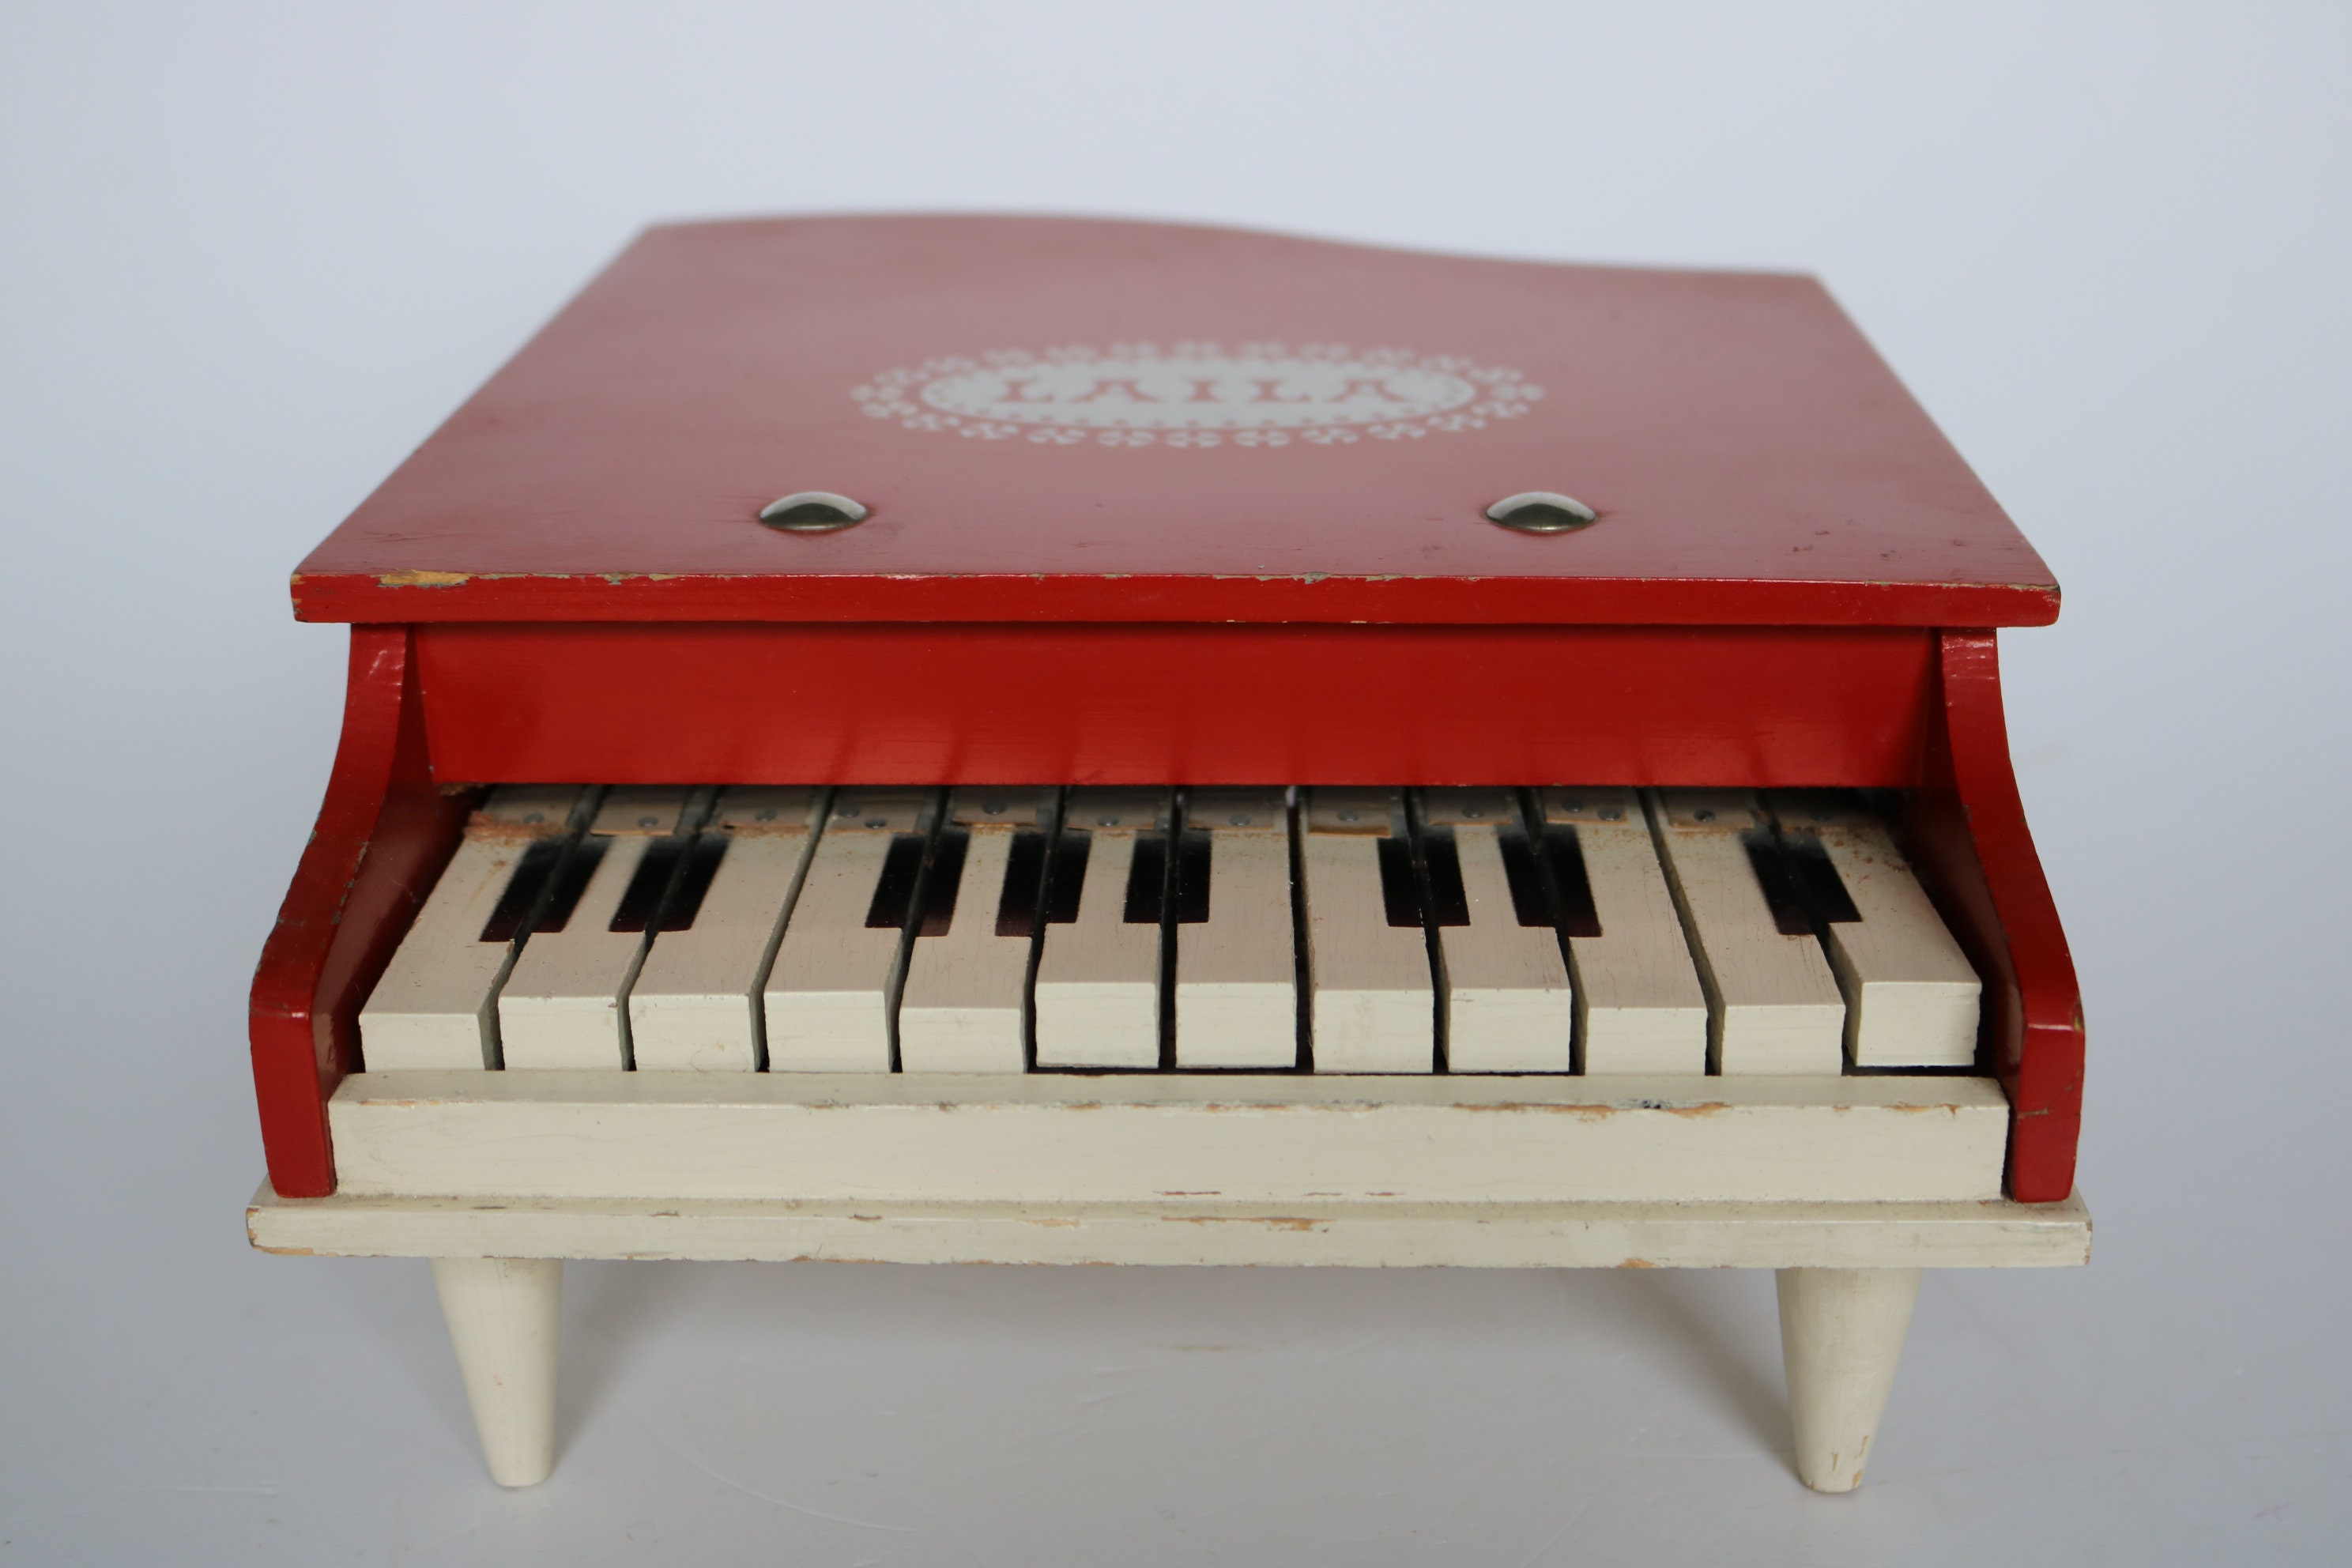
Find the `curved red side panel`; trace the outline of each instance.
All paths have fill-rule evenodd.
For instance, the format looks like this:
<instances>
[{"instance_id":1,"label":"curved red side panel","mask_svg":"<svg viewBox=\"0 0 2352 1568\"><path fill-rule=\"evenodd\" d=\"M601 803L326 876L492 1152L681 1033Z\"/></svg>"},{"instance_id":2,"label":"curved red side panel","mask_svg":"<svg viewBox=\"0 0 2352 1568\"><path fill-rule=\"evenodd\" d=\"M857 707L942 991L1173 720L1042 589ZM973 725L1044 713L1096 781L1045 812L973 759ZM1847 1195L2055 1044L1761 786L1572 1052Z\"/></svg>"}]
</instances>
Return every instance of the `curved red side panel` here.
<instances>
[{"instance_id":1,"label":"curved red side panel","mask_svg":"<svg viewBox=\"0 0 2352 1568\"><path fill-rule=\"evenodd\" d=\"M1925 772L1912 822L1913 853L1937 887L1947 918L1986 983L1984 1000L1993 1064L2011 1100L2012 1115L2008 1184L2011 1197L2022 1202L2063 1201L2073 1190L2084 1064L2084 1027L2077 981L2065 939L2023 815L2007 746L1995 637L1991 631L1946 631L1939 639L1940 721L1932 725Z\"/></svg>"},{"instance_id":2,"label":"curved red side panel","mask_svg":"<svg viewBox=\"0 0 2352 1568\"><path fill-rule=\"evenodd\" d=\"M468 802L441 795L430 775L411 632L406 626L354 626L343 731L322 807L257 969L249 1003L251 1051L269 1178L279 1195L326 1196L335 1185L325 1101L357 1060L357 1009L458 839Z\"/></svg>"}]
</instances>

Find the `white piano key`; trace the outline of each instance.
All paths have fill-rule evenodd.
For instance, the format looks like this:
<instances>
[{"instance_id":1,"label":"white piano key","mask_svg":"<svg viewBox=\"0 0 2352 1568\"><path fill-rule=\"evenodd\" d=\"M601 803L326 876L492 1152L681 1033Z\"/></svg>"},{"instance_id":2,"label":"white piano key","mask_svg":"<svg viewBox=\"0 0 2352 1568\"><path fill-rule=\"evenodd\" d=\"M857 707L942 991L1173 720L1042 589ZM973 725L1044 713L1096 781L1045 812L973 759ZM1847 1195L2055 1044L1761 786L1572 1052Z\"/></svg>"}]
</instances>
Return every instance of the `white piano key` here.
<instances>
[{"instance_id":1,"label":"white piano key","mask_svg":"<svg viewBox=\"0 0 2352 1568\"><path fill-rule=\"evenodd\" d=\"M1882 822L1853 802L1823 795L1776 795L1768 801L1787 839L1817 838L1860 919L1825 922L1822 937L1847 1001L1847 1057L1858 1066L1968 1067L1975 1062L1981 987L1978 977Z\"/></svg>"},{"instance_id":2,"label":"white piano key","mask_svg":"<svg viewBox=\"0 0 2352 1568\"><path fill-rule=\"evenodd\" d=\"M1051 793L1043 789L971 786L953 790L927 880L922 920L912 943L898 1012L900 1068L904 1072L1024 1072L1024 997L1033 947L1037 884L1015 885L1015 896L1029 902L1026 911L1003 907L1017 838L1030 835L1041 859L1051 821ZM959 836L962 844L960 871L951 859Z\"/></svg>"},{"instance_id":3,"label":"white piano key","mask_svg":"<svg viewBox=\"0 0 2352 1568\"><path fill-rule=\"evenodd\" d=\"M1282 790L1206 788L1187 791L1183 837L1197 847L1177 850L1172 931L1175 940L1174 1054L1178 1068L1295 1068L1298 1058L1297 984L1288 810ZM1195 889L1202 847L1207 852L1207 886Z\"/></svg>"},{"instance_id":4,"label":"white piano key","mask_svg":"<svg viewBox=\"0 0 2352 1568\"><path fill-rule=\"evenodd\" d=\"M496 1068L499 1061L495 1001L517 951L512 940L483 941L484 931L526 852L536 843L556 848L584 791L578 785L513 785L499 787L468 823L465 835L359 1015L362 1061L369 1071Z\"/></svg>"},{"instance_id":5,"label":"white piano key","mask_svg":"<svg viewBox=\"0 0 2352 1568\"><path fill-rule=\"evenodd\" d=\"M1581 934L1571 919L1566 931L1579 1015L1580 1069L1589 1075L1706 1073L1709 1021L1707 1002L1638 795L1629 787L1545 788L1538 795L1548 831L1571 834L1591 903L1591 921Z\"/></svg>"},{"instance_id":6,"label":"white piano key","mask_svg":"<svg viewBox=\"0 0 2352 1568\"><path fill-rule=\"evenodd\" d=\"M1659 826L1664 861L1710 1002L1710 1066L1722 1074L1836 1074L1843 1069L1845 1006L1840 988L1815 936L1780 931L1750 859L1744 836L1767 826L1750 794L1733 790L1668 790L1658 793Z\"/></svg>"},{"instance_id":7,"label":"white piano key","mask_svg":"<svg viewBox=\"0 0 2352 1568\"><path fill-rule=\"evenodd\" d=\"M1153 1068L1160 1062L1160 923L1126 921L1128 881L1139 839L1147 833L1165 833L1170 818L1170 792L1164 789L1082 788L1071 790L1062 816L1061 833L1067 845L1055 852L1055 868L1066 876L1076 857L1073 850L1083 837L1084 863L1073 920L1048 921L1044 927L1034 992L1036 1062L1040 1068ZM1048 889L1055 904L1067 904L1067 892Z\"/></svg>"},{"instance_id":8,"label":"white piano key","mask_svg":"<svg viewBox=\"0 0 2352 1568\"><path fill-rule=\"evenodd\" d=\"M1570 975L1514 794L1508 790L1450 788L1422 791L1422 808L1443 966L1447 1068L1452 1072L1566 1073L1571 1069L1575 1008ZM1501 835L1507 827L1528 850L1531 886L1523 893L1539 924L1524 924L1504 864ZM1461 910L1449 910L1449 892L1436 885L1446 860L1441 846L1449 837L1460 877ZM1458 912L1467 924L1444 923Z\"/></svg>"},{"instance_id":9,"label":"white piano key","mask_svg":"<svg viewBox=\"0 0 2352 1568\"><path fill-rule=\"evenodd\" d=\"M1318 788L1309 793L1301 845L1314 1067L1319 1073L1426 1073L1434 1070L1434 1000L1426 940L1422 924L1391 925L1380 860L1384 839L1404 846L1401 794L1395 790Z\"/></svg>"},{"instance_id":10,"label":"white piano key","mask_svg":"<svg viewBox=\"0 0 2352 1568\"><path fill-rule=\"evenodd\" d=\"M558 1068L623 1068L630 1060L625 1001L646 946L645 931L610 929L644 857L655 839L677 833L688 792L669 786L615 786L608 790L574 855L602 851L572 910L551 910L531 932L499 994L498 1010L503 1063L508 1071Z\"/></svg>"},{"instance_id":11,"label":"white piano key","mask_svg":"<svg viewBox=\"0 0 2352 1568\"><path fill-rule=\"evenodd\" d=\"M903 971L904 924L866 925L894 841L929 833L931 792L845 788L836 791L762 992L769 1068L772 1071L891 1071L894 1063L894 1018Z\"/></svg>"},{"instance_id":12,"label":"white piano key","mask_svg":"<svg viewBox=\"0 0 2352 1568\"><path fill-rule=\"evenodd\" d=\"M808 861L824 792L810 786L738 786L724 791L690 856L723 849L689 926L677 930L674 910L667 911L628 994L633 1058L639 1070L757 1071L761 1058L761 991Z\"/></svg>"}]
</instances>

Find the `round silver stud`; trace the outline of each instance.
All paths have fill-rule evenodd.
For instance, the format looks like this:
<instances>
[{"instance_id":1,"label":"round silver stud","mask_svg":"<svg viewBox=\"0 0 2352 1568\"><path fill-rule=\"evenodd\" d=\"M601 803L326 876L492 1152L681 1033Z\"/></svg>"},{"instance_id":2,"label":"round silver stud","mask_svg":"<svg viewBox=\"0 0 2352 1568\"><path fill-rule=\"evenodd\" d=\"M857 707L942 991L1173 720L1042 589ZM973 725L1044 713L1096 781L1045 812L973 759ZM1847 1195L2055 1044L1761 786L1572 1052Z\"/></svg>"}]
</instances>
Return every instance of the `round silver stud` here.
<instances>
[{"instance_id":1,"label":"round silver stud","mask_svg":"<svg viewBox=\"0 0 2352 1568\"><path fill-rule=\"evenodd\" d=\"M1716 813L1711 809L1703 808L1693 812L1694 820L1700 823L1707 823L1716 820Z\"/></svg>"},{"instance_id":2,"label":"round silver stud","mask_svg":"<svg viewBox=\"0 0 2352 1568\"><path fill-rule=\"evenodd\" d=\"M1517 494L1496 501L1486 508L1484 514L1490 521L1520 532L1549 534L1578 531L1598 521L1598 511L1582 502L1560 493L1538 491Z\"/></svg>"},{"instance_id":3,"label":"round silver stud","mask_svg":"<svg viewBox=\"0 0 2352 1568\"><path fill-rule=\"evenodd\" d=\"M802 533L822 533L847 528L867 518L869 510L856 500L837 493L811 490L784 495L761 508L757 515L762 523L780 531Z\"/></svg>"}]
</instances>

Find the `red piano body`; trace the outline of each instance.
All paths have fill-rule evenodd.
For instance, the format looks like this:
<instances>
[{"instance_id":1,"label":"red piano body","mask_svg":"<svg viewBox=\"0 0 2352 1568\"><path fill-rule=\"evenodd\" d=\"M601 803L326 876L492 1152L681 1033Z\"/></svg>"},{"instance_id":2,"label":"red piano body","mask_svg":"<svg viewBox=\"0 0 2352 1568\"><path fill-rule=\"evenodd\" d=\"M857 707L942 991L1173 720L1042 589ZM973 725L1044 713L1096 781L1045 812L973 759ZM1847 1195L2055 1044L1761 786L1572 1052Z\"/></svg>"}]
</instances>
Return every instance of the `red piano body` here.
<instances>
[{"instance_id":1,"label":"red piano body","mask_svg":"<svg viewBox=\"0 0 2352 1568\"><path fill-rule=\"evenodd\" d=\"M2011 1098L2010 1195L2046 1203L2071 1193L2084 1050L2078 988L2007 756L1994 630L2054 620L2059 593L2047 567L1818 284L1794 276L1573 267L1412 254L1183 226L1024 218L884 216L658 227L643 236L301 564L292 586L299 618L352 624L345 727L325 801L254 981L250 1038L271 1183L287 1198L335 1190L326 1100L359 1062L357 1015L488 783L1598 784L1870 787L1898 791L1907 851L1985 984L1979 1052ZM770 527L761 509L794 491L852 497L870 515L831 531ZM1497 525L1487 509L1528 491L1574 499L1553 533Z\"/></svg>"}]
</instances>

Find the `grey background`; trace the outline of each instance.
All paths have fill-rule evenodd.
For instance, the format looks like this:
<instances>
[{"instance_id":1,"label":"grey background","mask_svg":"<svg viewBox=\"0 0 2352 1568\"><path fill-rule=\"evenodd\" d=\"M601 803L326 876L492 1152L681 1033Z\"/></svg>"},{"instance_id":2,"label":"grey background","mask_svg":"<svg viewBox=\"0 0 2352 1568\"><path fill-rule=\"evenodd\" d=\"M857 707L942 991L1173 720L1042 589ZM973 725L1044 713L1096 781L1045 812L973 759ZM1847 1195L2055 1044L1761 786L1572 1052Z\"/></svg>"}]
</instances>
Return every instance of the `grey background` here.
<instances>
[{"instance_id":1,"label":"grey background","mask_svg":"<svg viewBox=\"0 0 2352 1568\"><path fill-rule=\"evenodd\" d=\"M2340 6L1041 5L205 7L14 5L0 12L0 1559L30 1563L1994 1563L2342 1562L2352 1513L2345 1159L2346 657L2352 37ZM759 211L1001 208L1186 217L1487 254L1819 270L2018 518L2067 585L2062 623L2003 638L2020 779L2080 965L2093 1033L2082 1181L2102 1227L2089 1271L1932 1276L1866 1487L1845 1499L1807 1495L1790 1475L1768 1277L575 1265L567 1300L562 1468L542 1489L504 1495L485 1480L423 1265L249 1256L238 1215L261 1166L242 1040L245 984L320 795L338 724L342 633L291 624L283 577L301 553L646 219Z\"/></svg>"}]
</instances>

